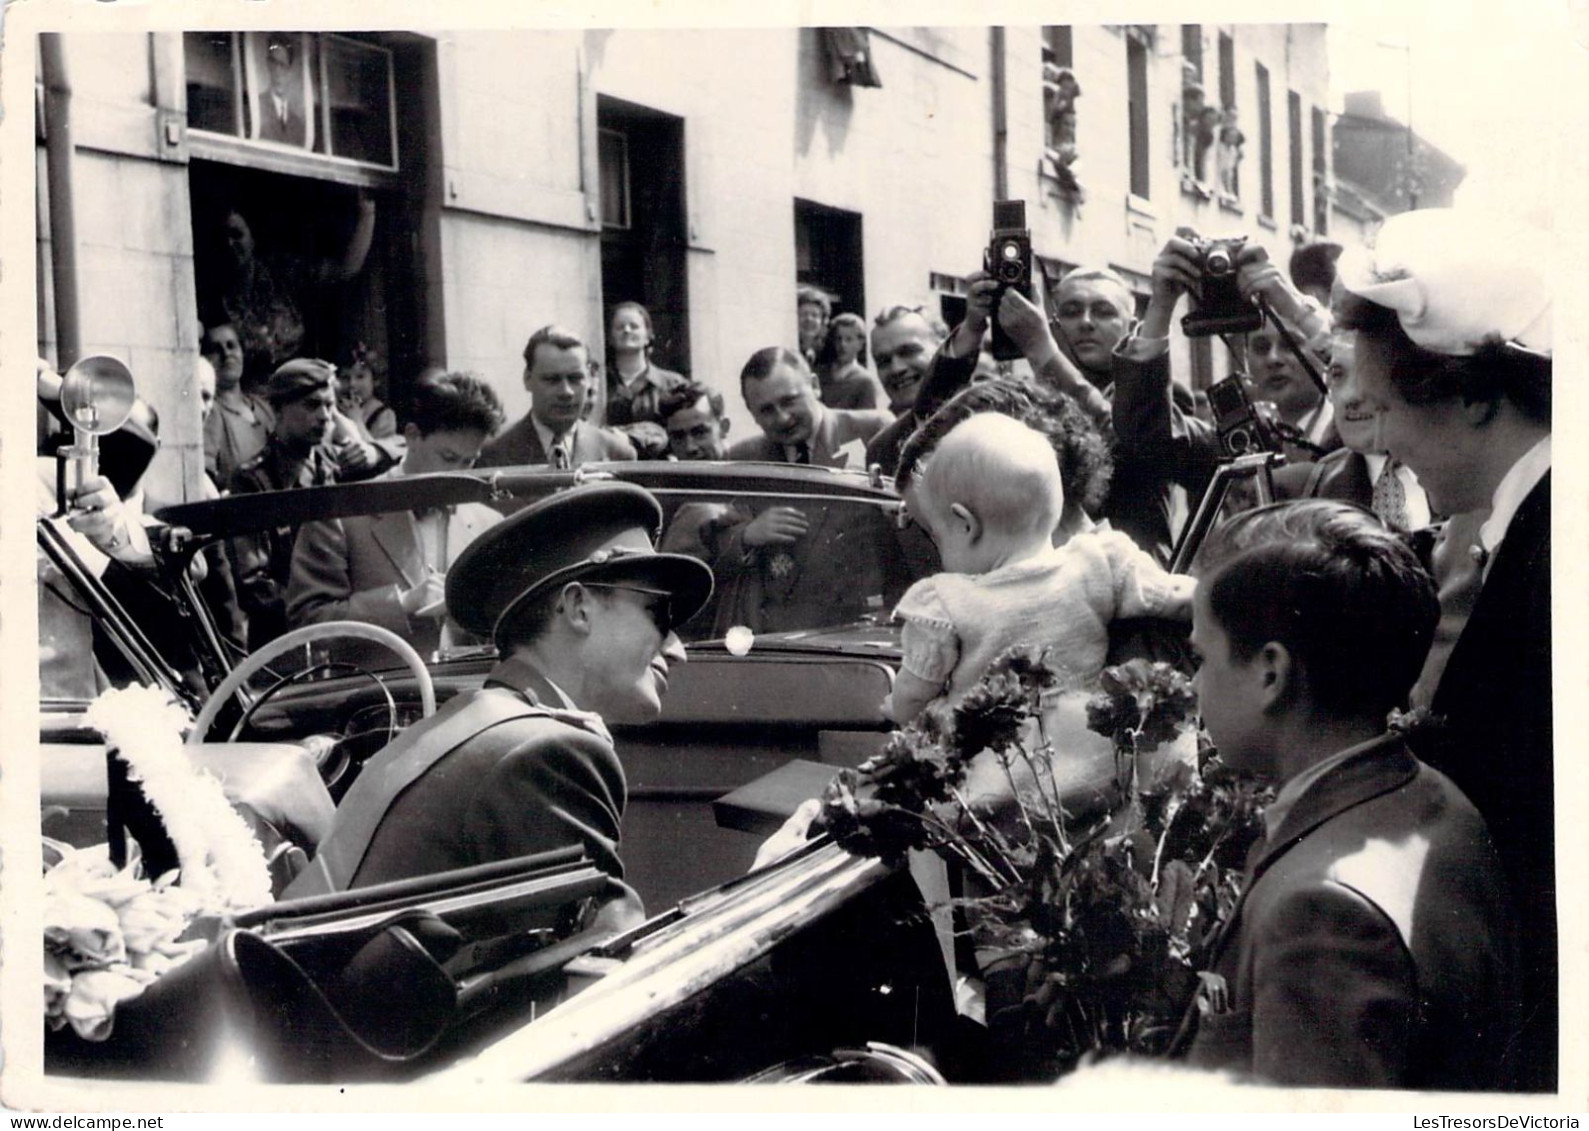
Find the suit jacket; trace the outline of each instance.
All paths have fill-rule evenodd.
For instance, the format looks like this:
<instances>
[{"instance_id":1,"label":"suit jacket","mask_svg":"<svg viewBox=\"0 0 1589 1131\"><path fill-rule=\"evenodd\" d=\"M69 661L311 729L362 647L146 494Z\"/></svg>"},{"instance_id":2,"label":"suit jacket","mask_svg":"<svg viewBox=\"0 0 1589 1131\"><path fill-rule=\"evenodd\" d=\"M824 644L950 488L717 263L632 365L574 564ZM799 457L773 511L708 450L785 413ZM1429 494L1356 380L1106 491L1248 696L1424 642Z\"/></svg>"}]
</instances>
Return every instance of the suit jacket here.
<instances>
[{"instance_id":1,"label":"suit jacket","mask_svg":"<svg viewBox=\"0 0 1589 1131\"><path fill-rule=\"evenodd\" d=\"M1366 509L1372 509L1373 483L1367 461L1362 454L1341 447L1311 463L1286 464L1273 473L1276 499L1326 498L1349 502Z\"/></svg>"},{"instance_id":2,"label":"suit jacket","mask_svg":"<svg viewBox=\"0 0 1589 1131\"><path fill-rule=\"evenodd\" d=\"M549 464L550 458L532 421L531 414L527 414L485 445L475 467L494 467ZM588 462L635 460L637 455L634 445L620 433L582 421L575 429L571 463L576 467Z\"/></svg>"},{"instance_id":3,"label":"suit jacket","mask_svg":"<svg viewBox=\"0 0 1589 1131\"><path fill-rule=\"evenodd\" d=\"M818 499L793 503L810 521L806 533L792 544L747 547L743 540L744 530L762 507L742 500L729 504L702 502L684 503L673 517L660 541L661 550L694 555L712 567L715 585L711 603L687 625L690 640L722 635L738 624L757 632L785 632L852 623L869 614L885 614L913 578L898 553L896 530L879 531L876 524L893 522L889 515L875 508ZM774 500L768 505L792 505L786 500Z\"/></svg>"},{"instance_id":4,"label":"suit jacket","mask_svg":"<svg viewBox=\"0 0 1589 1131\"><path fill-rule=\"evenodd\" d=\"M364 621L388 629L407 640L425 657L441 645L441 618L408 616L400 605L400 593L424 581L428 564L422 559L411 512L397 512L378 515L360 515L305 524L298 531L285 598L288 627L338 620ZM464 503L455 508L447 521L446 562L453 562L468 544L503 516L484 504ZM392 652L370 641L349 640L336 642L336 658L362 664L371 659L393 662ZM449 636L460 640L463 631L453 624Z\"/></svg>"},{"instance_id":5,"label":"suit jacket","mask_svg":"<svg viewBox=\"0 0 1589 1131\"><path fill-rule=\"evenodd\" d=\"M846 467L855 465L840 448L857 440L864 445L886 429L895 418L886 410L851 410L824 408L821 419L809 441L812 466ZM789 462L782 443L759 433L735 443L728 451L728 459L784 463Z\"/></svg>"},{"instance_id":6,"label":"suit jacket","mask_svg":"<svg viewBox=\"0 0 1589 1131\"><path fill-rule=\"evenodd\" d=\"M1526 1005L1537 1009L1525 1034L1526 1087L1550 1090L1554 1087L1557 987L1551 624L1550 479L1548 472L1515 513L1435 690L1431 708L1447 725L1417 745L1420 755L1458 784L1485 816L1519 905L1523 940L1523 988Z\"/></svg>"},{"instance_id":7,"label":"suit jacket","mask_svg":"<svg viewBox=\"0 0 1589 1131\"><path fill-rule=\"evenodd\" d=\"M510 658L495 666L481 690L461 694L371 759L343 801L320 853L352 851L342 858L355 864L347 887L352 888L488 863L577 844L608 874L620 879L624 871L617 850L626 798L625 776L606 729L594 715L557 707L564 700L539 672L524 661ZM425 749L456 715L465 711L481 696L508 696L536 709L468 733L442 751ZM385 763L406 748L435 760L394 798L383 800L373 788ZM342 842L347 830L372 819L376 822L366 844L350 846ZM385 807L375 815L364 811L370 805ZM288 895L311 894L296 887Z\"/></svg>"},{"instance_id":8,"label":"suit jacket","mask_svg":"<svg viewBox=\"0 0 1589 1131\"><path fill-rule=\"evenodd\" d=\"M265 140L303 146L307 144L306 123L302 107L294 97L286 98L287 117L285 124L278 118L272 98L267 90L260 99L260 137Z\"/></svg>"},{"instance_id":9,"label":"suit jacket","mask_svg":"<svg viewBox=\"0 0 1589 1131\"><path fill-rule=\"evenodd\" d=\"M1503 1053L1512 1037L1513 925L1501 871L1479 814L1447 778L1417 761L1398 738L1387 736L1327 772L1301 795L1272 839L1259 845L1233 918L1214 944L1209 963L1228 989L1228 1009L1217 1013L1205 1000L1188 1059L1199 1067L1230 1070L1287 1085L1485 1090L1500 1086Z\"/></svg>"}]
</instances>

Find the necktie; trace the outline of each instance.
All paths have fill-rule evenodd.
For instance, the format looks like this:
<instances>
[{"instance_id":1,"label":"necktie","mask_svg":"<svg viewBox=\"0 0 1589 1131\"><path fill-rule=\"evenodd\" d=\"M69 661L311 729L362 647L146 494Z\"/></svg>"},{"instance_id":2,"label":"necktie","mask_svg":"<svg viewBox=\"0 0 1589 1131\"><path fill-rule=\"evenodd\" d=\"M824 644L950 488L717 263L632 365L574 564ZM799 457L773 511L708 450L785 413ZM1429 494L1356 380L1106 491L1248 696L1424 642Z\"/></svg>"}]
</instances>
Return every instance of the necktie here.
<instances>
[{"instance_id":1,"label":"necktie","mask_svg":"<svg viewBox=\"0 0 1589 1131\"><path fill-rule=\"evenodd\" d=\"M551 466L557 470L568 470L571 465L568 449L564 441L560 440L553 444L551 456Z\"/></svg>"},{"instance_id":2,"label":"necktie","mask_svg":"<svg viewBox=\"0 0 1589 1131\"><path fill-rule=\"evenodd\" d=\"M795 462L799 464L809 465L811 462L811 450L808 442L800 442L796 447L795 458Z\"/></svg>"},{"instance_id":3,"label":"necktie","mask_svg":"<svg viewBox=\"0 0 1589 1131\"><path fill-rule=\"evenodd\" d=\"M1372 509L1392 530L1407 531L1409 524L1405 486L1398 473L1400 466L1395 460L1388 460L1378 480L1374 485L1371 503Z\"/></svg>"}]
</instances>

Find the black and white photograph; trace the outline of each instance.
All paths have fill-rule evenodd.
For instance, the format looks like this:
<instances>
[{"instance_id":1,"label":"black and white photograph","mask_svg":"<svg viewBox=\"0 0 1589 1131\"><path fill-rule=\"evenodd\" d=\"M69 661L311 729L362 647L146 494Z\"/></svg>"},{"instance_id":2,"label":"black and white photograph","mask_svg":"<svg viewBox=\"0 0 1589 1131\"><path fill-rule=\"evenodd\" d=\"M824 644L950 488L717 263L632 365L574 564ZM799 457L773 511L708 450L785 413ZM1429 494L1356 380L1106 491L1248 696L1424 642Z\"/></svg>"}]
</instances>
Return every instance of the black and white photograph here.
<instances>
[{"instance_id":1,"label":"black and white photograph","mask_svg":"<svg viewBox=\"0 0 1589 1131\"><path fill-rule=\"evenodd\" d=\"M590 1102L801 1111L844 1106L954 1111L1584 1112L1584 780L1570 751L1583 711L1583 457L1568 449L1552 506L1555 349L1568 350L1565 412L1586 412L1582 331L1555 309L1582 291L1586 3L1161 6L1114 16L1100 5L832 3L792 9L203 3L138 7L7 4L0 88L4 532L0 1107L13 1111L532 1111L600 1085Z\"/></svg>"}]
</instances>

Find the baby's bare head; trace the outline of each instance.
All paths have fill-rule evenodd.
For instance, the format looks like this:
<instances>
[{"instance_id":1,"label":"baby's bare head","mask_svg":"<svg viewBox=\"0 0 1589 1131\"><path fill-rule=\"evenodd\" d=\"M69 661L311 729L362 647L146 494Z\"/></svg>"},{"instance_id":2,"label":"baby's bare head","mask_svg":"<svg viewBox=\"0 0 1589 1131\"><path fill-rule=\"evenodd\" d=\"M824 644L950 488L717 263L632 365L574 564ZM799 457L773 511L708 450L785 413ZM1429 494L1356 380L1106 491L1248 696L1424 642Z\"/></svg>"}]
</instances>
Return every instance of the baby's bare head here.
<instances>
[{"instance_id":1,"label":"baby's bare head","mask_svg":"<svg viewBox=\"0 0 1589 1131\"><path fill-rule=\"evenodd\" d=\"M933 506L942 509L958 503L974 513L989 533L997 537L1049 536L1059 520L1065 502L1055 451L1047 436L1011 417L992 412L975 415L951 429L928 459L920 481Z\"/></svg>"}]
</instances>

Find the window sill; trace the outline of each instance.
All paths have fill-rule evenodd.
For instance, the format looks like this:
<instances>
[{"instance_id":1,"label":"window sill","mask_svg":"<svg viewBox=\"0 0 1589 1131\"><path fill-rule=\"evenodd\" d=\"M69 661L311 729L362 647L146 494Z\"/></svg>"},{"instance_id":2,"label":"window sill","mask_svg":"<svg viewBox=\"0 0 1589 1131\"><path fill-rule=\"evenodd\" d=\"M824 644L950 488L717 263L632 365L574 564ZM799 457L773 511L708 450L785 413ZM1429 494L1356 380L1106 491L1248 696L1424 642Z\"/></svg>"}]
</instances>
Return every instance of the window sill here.
<instances>
[{"instance_id":1,"label":"window sill","mask_svg":"<svg viewBox=\"0 0 1589 1131\"><path fill-rule=\"evenodd\" d=\"M1157 210L1150 200L1132 193L1128 193L1126 199L1126 209L1129 215L1155 221L1160 218Z\"/></svg>"},{"instance_id":2,"label":"window sill","mask_svg":"<svg viewBox=\"0 0 1589 1131\"><path fill-rule=\"evenodd\" d=\"M1244 209L1238 197L1221 192L1219 196L1219 203L1221 210L1239 217L1244 215Z\"/></svg>"},{"instance_id":3,"label":"window sill","mask_svg":"<svg viewBox=\"0 0 1589 1131\"><path fill-rule=\"evenodd\" d=\"M1278 231L1278 226L1276 221L1272 215L1260 213L1257 218L1259 225L1269 230L1274 231Z\"/></svg>"},{"instance_id":4,"label":"window sill","mask_svg":"<svg viewBox=\"0 0 1589 1131\"><path fill-rule=\"evenodd\" d=\"M1197 180L1191 173L1183 172L1180 177L1180 187L1183 195L1201 201L1206 202L1214 199L1216 195L1216 189L1210 184Z\"/></svg>"}]
</instances>

